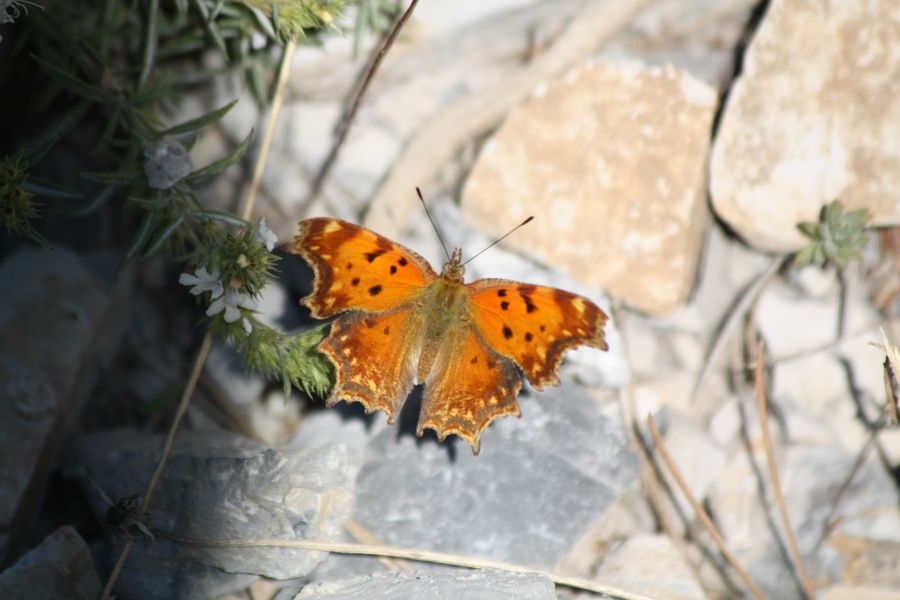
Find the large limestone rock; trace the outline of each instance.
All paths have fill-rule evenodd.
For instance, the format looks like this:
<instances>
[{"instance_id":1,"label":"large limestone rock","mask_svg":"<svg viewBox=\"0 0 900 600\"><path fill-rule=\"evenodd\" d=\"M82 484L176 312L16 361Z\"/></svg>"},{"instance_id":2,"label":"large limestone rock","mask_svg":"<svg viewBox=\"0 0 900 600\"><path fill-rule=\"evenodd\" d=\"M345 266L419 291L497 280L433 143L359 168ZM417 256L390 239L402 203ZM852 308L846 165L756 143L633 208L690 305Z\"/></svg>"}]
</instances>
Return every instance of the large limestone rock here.
<instances>
[{"instance_id":1,"label":"large limestone rock","mask_svg":"<svg viewBox=\"0 0 900 600\"><path fill-rule=\"evenodd\" d=\"M706 219L704 191L705 165L716 95L712 87L673 67L646 67L633 63L584 65L542 89L512 113L483 151L467 182L463 198L463 215L485 231L498 236L527 214L537 217L528 229L509 238L509 245L571 275L589 285L604 288L633 307L654 314L669 312L687 297L692 286Z\"/></svg>"},{"instance_id":2,"label":"large limestone rock","mask_svg":"<svg viewBox=\"0 0 900 600\"><path fill-rule=\"evenodd\" d=\"M850 2L839 0L774 0L745 57L743 75L732 89L713 152L711 166L711 193L715 211L752 245L772 251L794 251L805 245L805 238L795 229L798 222L816 220L821 207L837 197L849 208L867 207L877 224L897 224L900 220L900 115L900 45L900 4L893 0Z\"/></svg>"}]
</instances>

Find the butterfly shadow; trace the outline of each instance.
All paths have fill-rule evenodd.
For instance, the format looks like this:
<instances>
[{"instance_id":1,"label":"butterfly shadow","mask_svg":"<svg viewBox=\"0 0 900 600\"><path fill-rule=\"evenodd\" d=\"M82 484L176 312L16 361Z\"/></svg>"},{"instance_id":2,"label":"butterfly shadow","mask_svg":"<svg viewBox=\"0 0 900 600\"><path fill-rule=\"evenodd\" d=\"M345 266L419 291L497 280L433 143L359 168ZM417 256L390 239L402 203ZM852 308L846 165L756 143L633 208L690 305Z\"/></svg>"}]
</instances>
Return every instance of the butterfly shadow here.
<instances>
[{"instance_id":1,"label":"butterfly shadow","mask_svg":"<svg viewBox=\"0 0 900 600\"><path fill-rule=\"evenodd\" d=\"M397 440L404 436L410 436L414 438L417 448L421 448L425 445L434 444L444 448L450 463L456 463L458 454L457 442L460 440L455 435L447 437L442 443L438 438L436 433L430 429L425 429L422 436L415 436L423 398L424 385L416 385L411 392L401 410L397 420Z\"/></svg>"}]
</instances>

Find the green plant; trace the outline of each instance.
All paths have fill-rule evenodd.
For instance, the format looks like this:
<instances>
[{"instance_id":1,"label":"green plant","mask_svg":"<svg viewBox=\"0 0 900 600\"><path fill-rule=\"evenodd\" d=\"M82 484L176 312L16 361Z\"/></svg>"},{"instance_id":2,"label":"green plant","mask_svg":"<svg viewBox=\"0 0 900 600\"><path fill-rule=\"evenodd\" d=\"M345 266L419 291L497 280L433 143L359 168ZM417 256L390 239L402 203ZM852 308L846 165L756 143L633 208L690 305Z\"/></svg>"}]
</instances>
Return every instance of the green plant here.
<instances>
[{"instance_id":1,"label":"green plant","mask_svg":"<svg viewBox=\"0 0 900 600\"><path fill-rule=\"evenodd\" d=\"M868 239L864 230L869 217L866 209L859 209L845 213L839 200L834 200L823 209L819 222L803 222L797 227L810 241L809 245L796 254L795 262L799 267L811 264L823 266L830 262L842 270L847 263L860 257L860 251Z\"/></svg>"}]
</instances>

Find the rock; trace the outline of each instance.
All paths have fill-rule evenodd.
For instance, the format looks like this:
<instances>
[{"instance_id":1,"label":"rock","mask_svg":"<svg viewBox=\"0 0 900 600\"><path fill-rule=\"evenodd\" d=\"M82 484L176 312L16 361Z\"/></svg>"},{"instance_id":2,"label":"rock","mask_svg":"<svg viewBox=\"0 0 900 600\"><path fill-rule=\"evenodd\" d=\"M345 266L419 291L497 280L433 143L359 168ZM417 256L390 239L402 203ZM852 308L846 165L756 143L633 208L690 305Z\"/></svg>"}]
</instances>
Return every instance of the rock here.
<instances>
[{"instance_id":1,"label":"rock","mask_svg":"<svg viewBox=\"0 0 900 600\"><path fill-rule=\"evenodd\" d=\"M675 68L649 68L634 64L587 64L535 92L535 96L514 111L483 150L466 184L462 202L464 216L495 237L503 234L510 215L536 215L527 235L510 237L506 244L567 273L585 284L604 289L631 306L653 315L669 312L687 297L693 283L707 216L703 190L709 133L716 104L716 93L710 86Z\"/></svg>"},{"instance_id":2,"label":"rock","mask_svg":"<svg viewBox=\"0 0 900 600\"><path fill-rule=\"evenodd\" d=\"M450 598L470 598L482 600L556 600L553 581L542 575L483 570L479 571L427 572L399 572L368 575L337 581L318 583L306 587L295 598L299 600L365 600L376 598L383 600L442 600Z\"/></svg>"},{"instance_id":3,"label":"rock","mask_svg":"<svg viewBox=\"0 0 900 600\"><path fill-rule=\"evenodd\" d=\"M717 87L724 87L729 81L734 69L734 50L745 34L751 12L757 4L752 0L659 0L648 5L619 34L603 47L599 55L605 60L637 59L652 65L674 65Z\"/></svg>"},{"instance_id":4,"label":"rock","mask_svg":"<svg viewBox=\"0 0 900 600\"><path fill-rule=\"evenodd\" d=\"M33 518L40 506L46 480L69 429L79 416L96 374L95 360L108 354L121 332L116 322L122 315L113 308L114 299L100 288L95 278L75 254L59 249L24 249L8 257L0 266L0 418L4 425L0 430L0 560L8 553L17 553L25 542Z\"/></svg>"},{"instance_id":5,"label":"rock","mask_svg":"<svg viewBox=\"0 0 900 600\"><path fill-rule=\"evenodd\" d=\"M710 485L727 462L727 457L723 449L711 437L689 418L670 410L664 436L665 445L688 485L695 498L704 498ZM668 469L664 469L666 483L673 492L682 514L693 515L693 509L687 499L681 491ZM661 465L661 458L657 456L656 463Z\"/></svg>"},{"instance_id":6,"label":"rock","mask_svg":"<svg viewBox=\"0 0 900 600\"><path fill-rule=\"evenodd\" d=\"M602 417L592 399L572 386L552 388L539 395L520 397L522 418L497 420L483 435L480 455L474 458L465 443L436 444L434 438L417 439L405 428L408 421L415 421L415 407L401 415L401 431L391 427L377 436L370 445L370 458L357 479L357 505L355 519L385 543L502 560L540 568L554 568L572 545L636 477L639 462L628 447L619 421Z\"/></svg>"},{"instance_id":7,"label":"rock","mask_svg":"<svg viewBox=\"0 0 900 600\"><path fill-rule=\"evenodd\" d=\"M35 548L23 556L11 567L0 574L0 597L22 600L43 600L49 598L66 598L70 600L94 600L100 596L103 588L94 566L89 550L84 541L71 526L63 526L46 538Z\"/></svg>"},{"instance_id":8,"label":"rock","mask_svg":"<svg viewBox=\"0 0 900 600\"><path fill-rule=\"evenodd\" d=\"M769 598L795 598L800 593L797 580L784 548L772 533L782 529L776 509L769 500L760 499L758 473L763 473L765 490L771 489L765 466L765 458L760 449L752 455L756 466L751 465L745 451L738 452L716 478L710 489L708 503L726 542ZM814 579L824 585L838 580L841 569L840 554L828 544L821 545L832 506L854 465L857 456L839 447L829 445L800 445L776 448L776 457L785 501L801 554ZM891 480L877 461L870 458L863 465L843 494L831 523L879 512L895 507L900 497ZM761 442L751 438L753 448L761 448Z\"/></svg>"},{"instance_id":9,"label":"rock","mask_svg":"<svg viewBox=\"0 0 900 600\"><path fill-rule=\"evenodd\" d=\"M712 153L710 191L716 213L752 245L768 251L789 252L806 246L806 238L795 228L799 222L817 220L822 207L837 197L848 209L867 208L877 225L900 223L900 151L894 142L900 134L900 111L895 100L896 83L900 78L900 56L892 51L893 40L900 38L900 6L892 0L852 3L839 0L803 1L773 0L744 57L743 73L731 90Z\"/></svg>"},{"instance_id":10,"label":"rock","mask_svg":"<svg viewBox=\"0 0 900 600\"><path fill-rule=\"evenodd\" d=\"M704 600L706 595L682 556L670 539L662 535L643 535L632 536L624 544L608 553L595 578L607 585L660 600ZM588 596L580 596L585 600Z\"/></svg>"},{"instance_id":11,"label":"rock","mask_svg":"<svg viewBox=\"0 0 900 600\"><path fill-rule=\"evenodd\" d=\"M321 447L314 451L286 449L280 452L236 437L181 433L149 507L153 523L160 531L154 544L136 544L130 568L124 570L119 589L123 595L148 598L185 597L213 597L243 587L257 575L283 580L307 575L324 557L322 553L280 548L218 548L181 545L166 541L165 532L181 537L203 539L300 539L334 541L351 511L352 495L344 452L340 446ZM79 440L68 457L67 469L81 479L97 515L101 519L109 508L92 486L86 482L85 468L112 499L124 498L144 490L162 444L161 437L120 431L87 436Z\"/></svg>"},{"instance_id":12,"label":"rock","mask_svg":"<svg viewBox=\"0 0 900 600\"><path fill-rule=\"evenodd\" d=\"M840 585L823 590L819 596L820 600L858 600L862 599L871 600L897 600L900 596L900 588L891 589L872 586L846 586Z\"/></svg>"},{"instance_id":13,"label":"rock","mask_svg":"<svg viewBox=\"0 0 900 600\"><path fill-rule=\"evenodd\" d=\"M837 523L827 542L841 555L842 563L841 583L847 585L874 585L900 589L900 519L900 510L896 507L885 507L877 512L858 514Z\"/></svg>"}]
</instances>

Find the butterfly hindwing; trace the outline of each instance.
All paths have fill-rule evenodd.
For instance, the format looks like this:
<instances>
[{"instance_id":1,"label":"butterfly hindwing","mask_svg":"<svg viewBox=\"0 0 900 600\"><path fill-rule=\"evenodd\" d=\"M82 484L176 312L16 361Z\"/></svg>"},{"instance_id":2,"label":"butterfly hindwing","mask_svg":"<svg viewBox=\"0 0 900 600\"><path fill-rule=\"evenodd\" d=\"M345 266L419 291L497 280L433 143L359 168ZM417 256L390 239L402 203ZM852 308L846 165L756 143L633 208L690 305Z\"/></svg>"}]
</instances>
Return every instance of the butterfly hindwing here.
<instances>
[{"instance_id":1,"label":"butterfly hindwing","mask_svg":"<svg viewBox=\"0 0 900 600\"><path fill-rule=\"evenodd\" d=\"M393 309L412 301L437 276L429 264L415 252L357 225L331 218L315 218L299 222L299 233L288 247L289 251L302 257L313 266L315 273L314 290L301 301L310 308L314 317L323 318L351 309L379 312Z\"/></svg>"},{"instance_id":2,"label":"butterfly hindwing","mask_svg":"<svg viewBox=\"0 0 900 600\"><path fill-rule=\"evenodd\" d=\"M591 301L579 295L553 288L497 279L480 279L466 286L474 325L478 332L493 349L503 356L513 360L522 370L531 384L541 390L545 384L558 384L557 369L565 350L580 345L590 345L603 350L607 349L603 329L608 316Z\"/></svg>"},{"instance_id":3,"label":"butterfly hindwing","mask_svg":"<svg viewBox=\"0 0 900 600\"><path fill-rule=\"evenodd\" d=\"M451 433L469 441L475 454L479 451L481 432L495 419L502 416L521 414L516 398L522 386L521 377L510 360L498 355L488 347L473 328L467 327L454 330L445 336L430 375L426 380L423 401L416 434L421 435L425 428L433 429L441 440Z\"/></svg>"}]
</instances>

